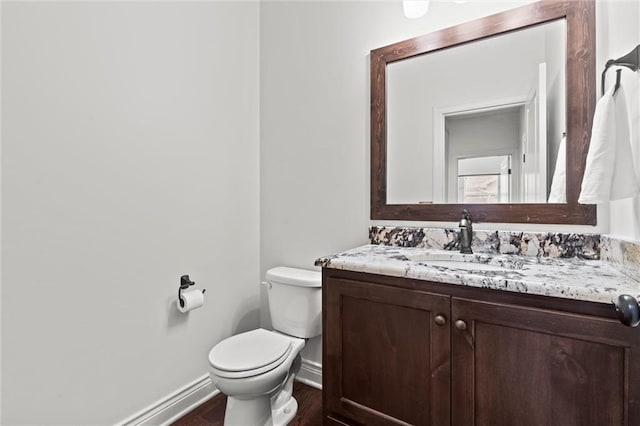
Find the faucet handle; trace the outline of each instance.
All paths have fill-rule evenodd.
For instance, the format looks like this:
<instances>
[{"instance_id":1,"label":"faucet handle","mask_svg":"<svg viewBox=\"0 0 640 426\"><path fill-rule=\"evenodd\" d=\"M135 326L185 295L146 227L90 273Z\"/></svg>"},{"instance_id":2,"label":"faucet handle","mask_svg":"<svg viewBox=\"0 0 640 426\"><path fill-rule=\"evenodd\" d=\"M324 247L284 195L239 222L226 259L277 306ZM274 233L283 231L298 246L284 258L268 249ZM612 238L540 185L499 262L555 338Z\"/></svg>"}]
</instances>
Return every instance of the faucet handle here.
<instances>
[{"instance_id":1,"label":"faucet handle","mask_svg":"<svg viewBox=\"0 0 640 426\"><path fill-rule=\"evenodd\" d=\"M464 209L462 213L462 217L459 224L460 227L467 227L471 226L472 222L471 216L469 212L465 209Z\"/></svg>"}]
</instances>

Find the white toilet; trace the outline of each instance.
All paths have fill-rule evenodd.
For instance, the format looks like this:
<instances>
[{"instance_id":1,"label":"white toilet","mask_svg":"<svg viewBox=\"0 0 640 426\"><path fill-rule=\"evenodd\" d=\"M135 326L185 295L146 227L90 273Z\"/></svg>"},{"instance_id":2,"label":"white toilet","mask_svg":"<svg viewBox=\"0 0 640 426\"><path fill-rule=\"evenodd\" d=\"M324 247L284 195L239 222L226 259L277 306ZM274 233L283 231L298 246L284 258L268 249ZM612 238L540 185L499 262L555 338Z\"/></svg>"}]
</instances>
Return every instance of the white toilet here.
<instances>
[{"instance_id":1,"label":"white toilet","mask_svg":"<svg viewBox=\"0 0 640 426\"><path fill-rule=\"evenodd\" d=\"M274 331L258 329L232 336L218 343L209 353L209 372L214 384L220 391L228 396L224 426L285 426L292 420L297 410L297 401L292 397L293 380L300 368L301 361L300 353L307 339L321 335L321 272L284 267L276 267L267 271L268 300Z\"/></svg>"}]
</instances>

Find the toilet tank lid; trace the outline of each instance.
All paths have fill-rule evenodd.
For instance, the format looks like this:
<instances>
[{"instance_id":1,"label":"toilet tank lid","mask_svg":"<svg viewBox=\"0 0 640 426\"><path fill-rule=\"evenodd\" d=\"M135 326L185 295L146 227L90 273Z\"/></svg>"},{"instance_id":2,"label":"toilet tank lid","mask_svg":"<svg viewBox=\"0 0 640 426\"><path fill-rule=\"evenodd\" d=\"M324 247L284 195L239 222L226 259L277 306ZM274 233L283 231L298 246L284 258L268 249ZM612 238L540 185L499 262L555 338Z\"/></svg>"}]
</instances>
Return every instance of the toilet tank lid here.
<instances>
[{"instance_id":1,"label":"toilet tank lid","mask_svg":"<svg viewBox=\"0 0 640 426\"><path fill-rule=\"evenodd\" d=\"M307 287L322 287L322 277L321 272L288 267L275 267L270 269L266 273L266 280L270 282L275 282L283 284L295 285Z\"/></svg>"}]
</instances>

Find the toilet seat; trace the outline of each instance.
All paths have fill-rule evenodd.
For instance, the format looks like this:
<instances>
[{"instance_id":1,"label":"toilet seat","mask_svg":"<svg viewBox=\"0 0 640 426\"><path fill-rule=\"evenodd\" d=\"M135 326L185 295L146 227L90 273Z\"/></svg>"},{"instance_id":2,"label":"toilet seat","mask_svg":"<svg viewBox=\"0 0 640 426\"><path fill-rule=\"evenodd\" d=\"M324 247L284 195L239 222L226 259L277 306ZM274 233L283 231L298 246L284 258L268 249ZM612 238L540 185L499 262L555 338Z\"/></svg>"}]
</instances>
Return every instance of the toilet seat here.
<instances>
[{"instance_id":1,"label":"toilet seat","mask_svg":"<svg viewBox=\"0 0 640 426\"><path fill-rule=\"evenodd\" d=\"M292 350L292 340L286 336L263 329L257 329L230 337L217 344L211 351L209 355L209 363L214 373L221 377L230 378L243 378L250 377L265 373L278 367L288 357Z\"/></svg>"}]
</instances>

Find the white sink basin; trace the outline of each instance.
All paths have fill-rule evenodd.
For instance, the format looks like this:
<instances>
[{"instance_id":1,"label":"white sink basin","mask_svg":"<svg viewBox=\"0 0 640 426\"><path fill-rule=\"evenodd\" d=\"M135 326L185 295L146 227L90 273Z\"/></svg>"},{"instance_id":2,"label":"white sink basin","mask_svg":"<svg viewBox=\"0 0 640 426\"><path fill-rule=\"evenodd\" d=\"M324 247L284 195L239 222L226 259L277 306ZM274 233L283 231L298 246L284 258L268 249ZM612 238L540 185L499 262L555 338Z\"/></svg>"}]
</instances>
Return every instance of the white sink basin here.
<instances>
[{"instance_id":1,"label":"white sink basin","mask_svg":"<svg viewBox=\"0 0 640 426\"><path fill-rule=\"evenodd\" d=\"M454 262L474 262L474 254L464 254L457 252L437 252L433 251L425 252L427 251L412 255L408 255L407 258L412 261L419 262L435 262L439 261Z\"/></svg>"},{"instance_id":2,"label":"white sink basin","mask_svg":"<svg viewBox=\"0 0 640 426\"><path fill-rule=\"evenodd\" d=\"M424 262L430 266L439 267L445 267L451 269L461 269L473 271L504 271L508 270L508 268L501 266L489 264L460 261L453 261L435 260L435 261Z\"/></svg>"},{"instance_id":3,"label":"white sink basin","mask_svg":"<svg viewBox=\"0 0 640 426\"><path fill-rule=\"evenodd\" d=\"M453 269L462 269L470 271L502 271L518 269L522 269L524 263L516 256L496 256L484 254L463 254L458 252L436 251L424 251L415 254L406 256L409 261L422 263L428 266L443 267Z\"/></svg>"}]
</instances>

